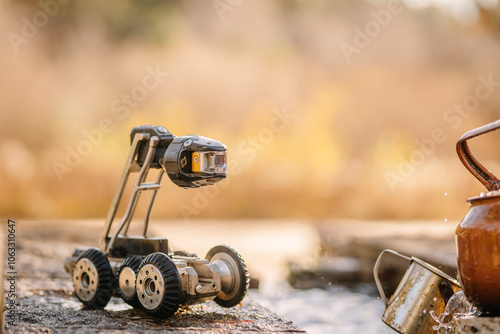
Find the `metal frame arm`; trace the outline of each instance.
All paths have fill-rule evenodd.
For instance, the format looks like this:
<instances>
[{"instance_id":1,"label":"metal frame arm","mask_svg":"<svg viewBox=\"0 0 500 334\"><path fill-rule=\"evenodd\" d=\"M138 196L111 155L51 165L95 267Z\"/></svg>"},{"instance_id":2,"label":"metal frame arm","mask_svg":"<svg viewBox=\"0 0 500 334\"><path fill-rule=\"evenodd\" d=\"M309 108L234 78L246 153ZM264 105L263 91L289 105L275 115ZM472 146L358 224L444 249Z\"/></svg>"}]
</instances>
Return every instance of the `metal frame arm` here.
<instances>
[{"instance_id":1,"label":"metal frame arm","mask_svg":"<svg viewBox=\"0 0 500 334\"><path fill-rule=\"evenodd\" d=\"M144 220L144 224L143 235L145 237L147 237L147 232L152 208L154 204L159 187L158 188L158 189L153 189L148 206L146 212ZM159 185L161 184L161 181L164 174L164 170L162 168L157 175L156 184Z\"/></svg>"},{"instance_id":2,"label":"metal frame arm","mask_svg":"<svg viewBox=\"0 0 500 334\"><path fill-rule=\"evenodd\" d=\"M134 137L132 142L130 151L118 185L117 189L115 193L107 216L105 222L105 224L100 236L99 243L101 250L106 251L106 239L109 233L113 222L125 188L129 176L132 171L138 167L135 161L136 156L138 152L139 142L143 140L149 140L150 136L149 134L137 133Z\"/></svg>"},{"instance_id":3,"label":"metal frame arm","mask_svg":"<svg viewBox=\"0 0 500 334\"><path fill-rule=\"evenodd\" d=\"M106 248L106 253L109 253L111 249L112 249L117 237L125 226L125 225L129 224L133 216L139 197L141 191L145 190L149 190L158 189L161 185L153 184L143 184L149 170L150 165L156 151L156 147L158 143L159 139L157 136L152 136L149 141L149 148L147 153L146 158L140 171L130 199L129 203L120 223L114 232ZM123 192L123 189L120 190Z\"/></svg>"}]
</instances>

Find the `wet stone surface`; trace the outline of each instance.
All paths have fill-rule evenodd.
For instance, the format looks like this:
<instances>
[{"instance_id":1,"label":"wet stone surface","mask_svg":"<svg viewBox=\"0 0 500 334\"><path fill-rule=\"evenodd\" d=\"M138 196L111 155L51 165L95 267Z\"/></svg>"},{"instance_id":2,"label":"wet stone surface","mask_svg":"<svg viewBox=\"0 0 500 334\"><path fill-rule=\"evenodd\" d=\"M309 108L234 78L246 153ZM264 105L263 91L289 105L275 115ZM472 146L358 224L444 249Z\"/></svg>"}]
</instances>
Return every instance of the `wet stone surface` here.
<instances>
[{"instance_id":1,"label":"wet stone surface","mask_svg":"<svg viewBox=\"0 0 500 334\"><path fill-rule=\"evenodd\" d=\"M83 309L80 303L73 297L62 291L41 291L36 294L18 300L18 319L14 326L6 326L6 333L67 333L71 332L86 333L106 332L153 333L160 332L203 333L242 333L255 332L278 333L284 332L291 333L305 333L290 322L278 315L273 313L253 302L250 298L246 298L242 304L231 309L224 309L213 303L207 303L181 308L173 317L164 320L151 317L139 310L132 309L118 298L113 298L105 310L91 310Z\"/></svg>"},{"instance_id":2,"label":"wet stone surface","mask_svg":"<svg viewBox=\"0 0 500 334\"><path fill-rule=\"evenodd\" d=\"M37 223L19 231L17 250L16 302L15 321L11 324L6 324L5 333L12 333L148 333L166 332L193 333L306 333L291 322L277 314L271 312L251 299L251 295L246 297L242 304L229 309L223 308L212 302L181 308L175 315L168 319L156 319L139 310L133 309L119 298L113 297L104 310L86 310L74 295L70 275L63 270L64 259L71 254L76 247L83 245L94 246L95 240L86 240L86 235L80 235L79 230L75 228L54 228L48 224Z\"/></svg>"}]
</instances>

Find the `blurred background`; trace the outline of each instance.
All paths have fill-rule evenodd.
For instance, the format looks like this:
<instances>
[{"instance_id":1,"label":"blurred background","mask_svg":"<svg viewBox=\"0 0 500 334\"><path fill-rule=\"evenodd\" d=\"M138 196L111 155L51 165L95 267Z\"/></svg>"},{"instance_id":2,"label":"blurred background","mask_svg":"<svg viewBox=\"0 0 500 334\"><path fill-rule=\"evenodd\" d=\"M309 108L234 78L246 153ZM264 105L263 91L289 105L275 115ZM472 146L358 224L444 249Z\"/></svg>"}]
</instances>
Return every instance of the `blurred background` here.
<instances>
[{"instance_id":1,"label":"blurred background","mask_svg":"<svg viewBox=\"0 0 500 334\"><path fill-rule=\"evenodd\" d=\"M105 217L129 149L129 129L140 124L163 125L176 135L196 133L222 141L229 147L230 179L218 189L183 190L165 181L168 191L160 192L154 216L167 218L266 218L459 219L468 210L464 200L484 189L460 164L454 148L457 139L466 131L499 118L500 95L500 16L497 0L436 0L395 2L395 7L384 1L151 1L109 1L105 3L60 0L30 1L3 1L0 5L0 166L0 215L31 218ZM496 170L494 134L472 148L489 168ZM487 98L474 98L477 87L489 81L482 91ZM440 140L432 139L437 130Z\"/></svg>"},{"instance_id":2,"label":"blurred background","mask_svg":"<svg viewBox=\"0 0 500 334\"><path fill-rule=\"evenodd\" d=\"M288 286L263 288L253 297L313 333L389 332L379 320L384 308L372 286L347 288L354 283L371 283L374 260L382 248L391 247L431 260L455 271L453 229L469 208L464 200L485 190L459 162L454 143L464 132L500 118L500 12L498 0L313 1L291 0L131 1L86 2L78 0L0 1L0 119L0 217L50 222L44 238L57 238L67 232L60 227L69 219L85 219L71 228L79 234L85 228L94 241L111 202L129 150L131 128L143 124L164 125L175 135L198 134L219 140L228 145L229 178L215 186L192 190L180 189L165 179L153 211L155 234L167 236L201 255L216 242L232 244L240 250L257 279L283 282L288 273ZM493 133L471 141L472 152L495 173L500 174L499 134ZM326 290L293 291L289 288L322 287ZM200 233L186 239L186 228ZM407 262L398 267L405 271Z\"/></svg>"}]
</instances>

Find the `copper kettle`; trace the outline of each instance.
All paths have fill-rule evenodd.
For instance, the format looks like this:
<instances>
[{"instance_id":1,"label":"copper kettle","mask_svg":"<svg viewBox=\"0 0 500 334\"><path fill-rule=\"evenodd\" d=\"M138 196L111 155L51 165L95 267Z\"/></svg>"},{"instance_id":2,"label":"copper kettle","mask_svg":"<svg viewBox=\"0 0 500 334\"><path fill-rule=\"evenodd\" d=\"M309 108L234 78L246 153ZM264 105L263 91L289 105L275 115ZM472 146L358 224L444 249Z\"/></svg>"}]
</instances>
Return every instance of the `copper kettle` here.
<instances>
[{"instance_id":1,"label":"copper kettle","mask_svg":"<svg viewBox=\"0 0 500 334\"><path fill-rule=\"evenodd\" d=\"M500 120L491 123L472 130L464 134L457 142L457 152L460 159L466 168L487 188L488 192L466 200L470 205L470 209L456 230L456 238L459 279L468 300L484 313L494 315L500 315L500 180L479 162L470 151L467 140L500 128Z\"/></svg>"}]
</instances>

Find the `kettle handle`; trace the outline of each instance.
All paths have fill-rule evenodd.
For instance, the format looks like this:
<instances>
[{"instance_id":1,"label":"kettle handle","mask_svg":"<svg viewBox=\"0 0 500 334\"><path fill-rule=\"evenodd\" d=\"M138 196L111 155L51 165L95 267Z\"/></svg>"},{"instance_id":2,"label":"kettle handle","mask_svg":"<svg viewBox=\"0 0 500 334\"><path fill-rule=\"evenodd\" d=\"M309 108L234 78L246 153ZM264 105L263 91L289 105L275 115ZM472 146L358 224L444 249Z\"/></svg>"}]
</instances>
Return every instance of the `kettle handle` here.
<instances>
[{"instance_id":1,"label":"kettle handle","mask_svg":"<svg viewBox=\"0 0 500 334\"><path fill-rule=\"evenodd\" d=\"M481 164L471 152L467 142L467 140L492 131L496 130L500 128L500 119L493 122L474 129L467 132L458 140L456 146L458 157L464 165L489 191L498 190L500 189L500 181L494 174Z\"/></svg>"},{"instance_id":2,"label":"kettle handle","mask_svg":"<svg viewBox=\"0 0 500 334\"><path fill-rule=\"evenodd\" d=\"M381 283L378 275L379 269L383 255L386 253L394 254L395 255L405 259L411 262L412 258L408 257L390 249L384 249L380 254L374 266L373 272L376 285L381 298L383 301L386 308L388 304L388 300L385 293Z\"/></svg>"}]
</instances>

